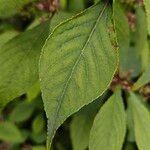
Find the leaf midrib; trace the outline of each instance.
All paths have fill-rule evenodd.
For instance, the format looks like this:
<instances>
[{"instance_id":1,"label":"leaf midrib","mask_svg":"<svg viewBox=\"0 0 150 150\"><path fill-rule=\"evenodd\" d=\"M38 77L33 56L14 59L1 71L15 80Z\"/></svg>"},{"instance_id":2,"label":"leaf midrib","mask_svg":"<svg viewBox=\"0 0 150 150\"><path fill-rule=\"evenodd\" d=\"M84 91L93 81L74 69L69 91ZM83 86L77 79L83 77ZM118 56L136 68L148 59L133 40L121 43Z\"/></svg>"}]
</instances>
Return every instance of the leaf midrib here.
<instances>
[{"instance_id":1,"label":"leaf midrib","mask_svg":"<svg viewBox=\"0 0 150 150\"><path fill-rule=\"evenodd\" d=\"M83 55L83 53L89 42L95 30L97 25L103 14L105 10L108 3L107 1L102 10L103 11L100 11L99 15L96 21L95 22L95 23L85 43L81 51L79 56L75 62L75 63L72 69L69 77L68 78L61 95L59 99L58 98L58 103L60 100L60 103L58 105L54 118L54 122L52 128L53 126L52 131L50 137L50 139L52 139L54 135L55 129L54 130L56 123L56 119L57 121L58 115L59 113L63 102L63 98L65 94L67 88L74 72L74 71L80 60L82 55Z\"/></svg>"}]
</instances>

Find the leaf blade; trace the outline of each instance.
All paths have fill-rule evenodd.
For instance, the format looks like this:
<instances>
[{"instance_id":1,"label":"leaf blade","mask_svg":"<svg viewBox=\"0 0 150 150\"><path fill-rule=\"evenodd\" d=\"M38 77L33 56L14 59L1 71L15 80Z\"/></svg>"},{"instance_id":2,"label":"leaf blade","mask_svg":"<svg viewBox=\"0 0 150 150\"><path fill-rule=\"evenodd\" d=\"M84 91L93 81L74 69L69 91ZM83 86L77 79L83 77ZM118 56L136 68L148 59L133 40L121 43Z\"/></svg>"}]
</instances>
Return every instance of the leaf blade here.
<instances>
[{"instance_id":1,"label":"leaf blade","mask_svg":"<svg viewBox=\"0 0 150 150\"><path fill-rule=\"evenodd\" d=\"M130 108L132 112L133 116L134 125L135 135L136 142L138 146L139 149L142 150L148 150L150 145L149 143L150 137L150 123L149 125L150 120L150 116L149 112L140 101L140 100L135 94L131 92L130 94L129 101L128 99L131 108Z\"/></svg>"},{"instance_id":2,"label":"leaf blade","mask_svg":"<svg viewBox=\"0 0 150 150\"><path fill-rule=\"evenodd\" d=\"M145 71L137 81L133 86L133 88L131 89L135 90L139 89L141 87L146 84L150 82L150 75L149 77L150 73L150 67L147 67Z\"/></svg>"},{"instance_id":3,"label":"leaf blade","mask_svg":"<svg viewBox=\"0 0 150 150\"><path fill-rule=\"evenodd\" d=\"M148 32L150 36L150 1L148 0L144 0L145 10L146 8L147 21Z\"/></svg>"},{"instance_id":4,"label":"leaf blade","mask_svg":"<svg viewBox=\"0 0 150 150\"><path fill-rule=\"evenodd\" d=\"M104 103L108 98L110 93L107 90L102 96L90 104L84 107L78 112L77 112L72 120L70 127L71 137L72 144L73 150L82 150L87 148L89 144L90 131L92 127L94 119L97 113Z\"/></svg>"},{"instance_id":5,"label":"leaf blade","mask_svg":"<svg viewBox=\"0 0 150 150\"><path fill-rule=\"evenodd\" d=\"M33 84L37 82L38 78L38 63L41 49L43 46L48 35L49 31L49 21L48 21L44 23L15 37L3 45L0 50L0 66L1 64L0 71L0 75L1 73L0 80L0 100L1 98L0 104L0 108L4 107L9 101L25 93Z\"/></svg>"},{"instance_id":6,"label":"leaf blade","mask_svg":"<svg viewBox=\"0 0 150 150\"><path fill-rule=\"evenodd\" d=\"M72 114L77 111L82 107L98 97L106 90L111 81L116 69L118 62L118 56L117 52L115 52L111 42L108 30L111 25L112 28L112 25L109 17L111 17L111 12L107 4L100 3L86 10L80 14L58 26L50 36L45 45L43 49L42 55L40 61L40 78L45 108L49 122L49 126L48 133L49 136L48 140L48 144L51 145L51 142L58 127L62 124L64 120ZM98 49L100 49L99 53L103 53L101 54L97 54L100 60L95 60L91 57L87 56L90 54L95 56L94 52L92 52L94 46ZM86 72L89 66L91 71L90 76L86 77L89 72L90 71ZM81 99L77 103L72 99ZM101 45L97 45L99 42L97 38L101 41ZM101 31L101 36L96 33ZM103 71L99 69L99 67L103 67ZM87 78L91 80L89 84ZM78 86L80 90L75 90ZM93 44L96 39L96 45ZM91 91L91 87L95 89ZM88 24L87 18L90 22ZM97 77L94 75L98 73ZM89 62L88 65L86 58ZM103 60L102 56L103 54L104 58ZM44 75L46 71L47 75ZM68 109L65 108L68 106ZM104 20L101 22L100 20ZM100 37L103 36L103 38ZM100 46L100 48L97 47ZM82 79L85 78L85 80ZM88 93L88 95L85 94Z\"/></svg>"},{"instance_id":7,"label":"leaf blade","mask_svg":"<svg viewBox=\"0 0 150 150\"><path fill-rule=\"evenodd\" d=\"M93 127L92 127L90 135L90 141L89 146L90 150L97 150L101 149L110 150L120 150L122 146L125 135L126 129L126 125L125 112L120 91L116 91L113 96L109 98L107 102L103 105L96 117L94 121ZM113 126L113 130L111 129ZM109 147L108 145L109 143Z\"/></svg>"}]
</instances>

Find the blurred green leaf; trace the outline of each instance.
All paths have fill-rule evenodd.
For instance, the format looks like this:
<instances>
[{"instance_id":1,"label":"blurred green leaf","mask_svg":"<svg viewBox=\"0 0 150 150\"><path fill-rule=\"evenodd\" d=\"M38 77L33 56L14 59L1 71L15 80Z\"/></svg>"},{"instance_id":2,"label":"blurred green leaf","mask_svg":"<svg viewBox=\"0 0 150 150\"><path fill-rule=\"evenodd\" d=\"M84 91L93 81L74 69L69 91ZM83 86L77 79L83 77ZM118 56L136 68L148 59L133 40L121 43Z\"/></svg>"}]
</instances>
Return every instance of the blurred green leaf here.
<instances>
[{"instance_id":1,"label":"blurred green leaf","mask_svg":"<svg viewBox=\"0 0 150 150\"><path fill-rule=\"evenodd\" d=\"M127 119L127 126L128 130L127 135L127 141L130 142L135 142L135 136L134 129L134 125L132 113L130 107L128 107L126 111Z\"/></svg>"},{"instance_id":2,"label":"blurred green leaf","mask_svg":"<svg viewBox=\"0 0 150 150\"><path fill-rule=\"evenodd\" d=\"M113 3L113 12L114 12L113 16L115 24L115 29L117 34L117 38L119 46L119 50L120 70L119 70L121 74L124 74L127 70L128 72L128 65L129 67L128 62L129 49L130 37L130 32L127 18L125 14L125 12L119 0L114 0Z\"/></svg>"},{"instance_id":3,"label":"blurred green leaf","mask_svg":"<svg viewBox=\"0 0 150 150\"><path fill-rule=\"evenodd\" d=\"M24 5L34 1L36 0L6 0L8 1L4 0L0 0L0 17L9 17L16 14L18 12L22 9Z\"/></svg>"},{"instance_id":4,"label":"blurred green leaf","mask_svg":"<svg viewBox=\"0 0 150 150\"><path fill-rule=\"evenodd\" d=\"M29 88L33 86L33 84L37 82L38 78L38 63L41 50L49 33L49 21L46 22L40 25L17 36L3 45L0 50L0 75L1 73L0 80L0 108L1 108L11 100L23 94L29 90Z\"/></svg>"},{"instance_id":5,"label":"blurred green leaf","mask_svg":"<svg viewBox=\"0 0 150 150\"><path fill-rule=\"evenodd\" d=\"M1 33L0 36L0 49L1 49L4 44L17 35L17 32L13 31L9 31L7 32ZM1 51L2 50L0 50L0 51Z\"/></svg>"},{"instance_id":6,"label":"blurred green leaf","mask_svg":"<svg viewBox=\"0 0 150 150\"><path fill-rule=\"evenodd\" d=\"M145 71L148 66L149 66L150 58L150 53L149 44L147 40L145 40L144 49L142 51L142 71Z\"/></svg>"},{"instance_id":7,"label":"blurred green leaf","mask_svg":"<svg viewBox=\"0 0 150 150\"><path fill-rule=\"evenodd\" d=\"M36 146L32 146L32 150L46 150L46 147L43 145L40 145Z\"/></svg>"},{"instance_id":8,"label":"blurred green leaf","mask_svg":"<svg viewBox=\"0 0 150 150\"><path fill-rule=\"evenodd\" d=\"M125 142L123 150L138 150L135 143L129 142Z\"/></svg>"},{"instance_id":9,"label":"blurred green leaf","mask_svg":"<svg viewBox=\"0 0 150 150\"><path fill-rule=\"evenodd\" d=\"M58 24L62 21L67 18L72 14L68 13L64 13L62 12L61 14L55 15L50 24L52 25L49 25L49 21L43 23L23 33L9 41L1 47L0 52L0 75L1 73L0 80L0 108L1 108L13 99L29 91L32 86L37 83L38 77L38 63L41 50L50 31ZM28 96L31 97L36 95L32 94L34 95L29 94Z\"/></svg>"},{"instance_id":10,"label":"blurred green leaf","mask_svg":"<svg viewBox=\"0 0 150 150\"><path fill-rule=\"evenodd\" d=\"M148 0L144 0L145 7L146 11L147 18L148 32L150 36L150 1Z\"/></svg>"},{"instance_id":11,"label":"blurred green leaf","mask_svg":"<svg viewBox=\"0 0 150 150\"><path fill-rule=\"evenodd\" d=\"M32 132L30 136L31 138L35 143L40 144L45 143L46 139L46 134L47 136L46 131L44 131L40 133L34 133Z\"/></svg>"},{"instance_id":12,"label":"blurred green leaf","mask_svg":"<svg viewBox=\"0 0 150 150\"><path fill-rule=\"evenodd\" d=\"M69 0L69 10L72 11L73 11L77 12L82 10L86 7L85 6L84 0Z\"/></svg>"},{"instance_id":13,"label":"blurred green leaf","mask_svg":"<svg viewBox=\"0 0 150 150\"><path fill-rule=\"evenodd\" d=\"M94 0L94 2L95 4L99 2L101 0Z\"/></svg>"},{"instance_id":14,"label":"blurred green leaf","mask_svg":"<svg viewBox=\"0 0 150 150\"><path fill-rule=\"evenodd\" d=\"M133 90L137 90L138 89L144 85L150 82L150 67L149 65L145 71L137 81L133 86Z\"/></svg>"},{"instance_id":15,"label":"blurred green leaf","mask_svg":"<svg viewBox=\"0 0 150 150\"><path fill-rule=\"evenodd\" d=\"M14 143L19 143L23 142L24 139L22 135L21 134L21 133L17 127L12 123L8 122L0 122L0 140L6 141Z\"/></svg>"},{"instance_id":16,"label":"blurred green leaf","mask_svg":"<svg viewBox=\"0 0 150 150\"><path fill-rule=\"evenodd\" d=\"M67 7L67 0L60 0L60 5L62 9L66 9Z\"/></svg>"},{"instance_id":17,"label":"blurred green leaf","mask_svg":"<svg viewBox=\"0 0 150 150\"><path fill-rule=\"evenodd\" d=\"M131 92L130 95L130 96L128 101L131 108L131 110L133 115L134 125L135 136L136 142L138 146L139 149L142 150L149 150L150 144L150 114L148 110L146 108L140 101L139 96L138 98L135 94Z\"/></svg>"},{"instance_id":18,"label":"blurred green leaf","mask_svg":"<svg viewBox=\"0 0 150 150\"><path fill-rule=\"evenodd\" d=\"M42 132L44 129L45 125L45 121L42 115L39 115L35 117L32 123L32 129L33 133L38 134L38 133L42 133Z\"/></svg>"},{"instance_id":19,"label":"blurred green leaf","mask_svg":"<svg viewBox=\"0 0 150 150\"><path fill-rule=\"evenodd\" d=\"M142 53L144 52L145 46L147 39L147 33L146 18L144 10L143 11L142 7L137 7L135 11L136 18L135 31L133 31L131 32L130 47L128 51L128 55L124 56L124 57L128 59L126 59L127 65L126 63L127 70L131 71L133 77L136 77L141 73L142 69Z\"/></svg>"},{"instance_id":20,"label":"blurred green leaf","mask_svg":"<svg viewBox=\"0 0 150 150\"><path fill-rule=\"evenodd\" d=\"M27 100L30 102L33 100L39 95L40 91L40 86L38 81L37 83L36 83L31 87L27 93Z\"/></svg>"},{"instance_id":21,"label":"blurred green leaf","mask_svg":"<svg viewBox=\"0 0 150 150\"><path fill-rule=\"evenodd\" d=\"M123 100L121 96L121 91L119 90L117 90L112 97L109 98L107 102L103 105L98 114L96 115L90 135L90 141L89 146L90 150L101 150L99 149L106 150L121 150L125 136L126 130L126 119L124 107L123 102Z\"/></svg>"},{"instance_id":22,"label":"blurred green leaf","mask_svg":"<svg viewBox=\"0 0 150 150\"><path fill-rule=\"evenodd\" d=\"M25 121L30 118L34 110L34 108L32 104L33 103L31 103L27 101L23 101L23 102L17 104L10 114L9 119L10 121L18 123L21 122Z\"/></svg>"}]
</instances>

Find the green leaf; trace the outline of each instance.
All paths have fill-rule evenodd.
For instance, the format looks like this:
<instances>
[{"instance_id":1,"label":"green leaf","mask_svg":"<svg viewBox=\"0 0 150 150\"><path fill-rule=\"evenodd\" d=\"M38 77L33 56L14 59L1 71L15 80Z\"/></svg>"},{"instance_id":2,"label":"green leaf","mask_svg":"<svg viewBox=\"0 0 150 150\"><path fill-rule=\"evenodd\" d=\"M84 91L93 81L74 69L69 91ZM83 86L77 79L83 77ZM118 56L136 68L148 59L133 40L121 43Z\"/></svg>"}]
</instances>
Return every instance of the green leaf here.
<instances>
[{"instance_id":1,"label":"green leaf","mask_svg":"<svg viewBox=\"0 0 150 150\"><path fill-rule=\"evenodd\" d=\"M10 114L9 119L10 121L18 123L18 122L22 122L25 121L30 118L34 110L34 108L32 104L33 103L30 103L26 101L22 102L16 105L16 106Z\"/></svg>"},{"instance_id":2,"label":"green leaf","mask_svg":"<svg viewBox=\"0 0 150 150\"><path fill-rule=\"evenodd\" d=\"M136 13L135 14L137 19L136 20L135 31L131 32L130 47L127 53L129 55L124 56L126 59L127 57L126 62L127 62L126 65L127 70L131 72L133 77L136 77L141 73L142 69L142 53L144 52L145 46L147 39L147 33L146 20L146 16L144 11L141 7L137 7L135 10Z\"/></svg>"},{"instance_id":3,"label":"green leaf","mask_svg":"<svg viewBox=\"0 0 150 150\"><path fill-rule=\"evenodd\" d=\"M150 67L147 67L147 69L145 71L138 80L133 86L133 90L137 90L138 89L144 85L150 82Z\"/></svg>"},{"instance_id":4,"label":"green leaf","mask_svg":"<svg viewBox=\"0 0 150 150\"><path fill-rule=\"evenodd\" d=\"M32 125L32 130L35 134L42 133L42 132L44 129L45 125L45 121L42 115L37 115L39 116L35 116L37 117L33 120Z\"/></svg>"},{"instance_id":5,"label":"green leaf","mask_svg":"<svg viewBox=\"0 0 150 150\"><path fill-rule=\"evenodd\" d=\"M92 127L94 119L95 116L100 108L103 104L105 100L106 100L108 96L108 92L106 92L99 98L87 106L83 107L74 117L71 123L70 130L71 134L71 138L72 142L73 150L83 150L87 148L89 143L89 139L90 131Z\"/></svg>"},{"instance_id":6,"label":"green leaf","mask_svg":"<svg viewBox=\"0 0 150 150\"><path fill-rule=\"evenodd\" d=\"M0 125L0 140L6 141L14 143L18 143L23 142L23 138L18 128L13 124L9 122L1 122Z\"/></svg>"},{"instance_id":7,"label":"green leaf","mask_svg":"<svg viewBox=\"0 0 150 150\"><path fill-rule=\"evenodd\" d=\"M113 14L114 12L113 16L115 24L115 28L117 36L118 43L119 47L119 55L120 65L119 63L120 70L119 70L122 74L128 70L127 65L129 66L128 63L127 59L129 46L130 40L130 33L129 28L128 21L122 6L119 2L119 0L114 0L113 5Z\"/></svg>"},{"instance_id":8,"label":"green leaf","mask_svg":"<svg viewBox=\"0 0 150 150\"><path fill-rule=\"evenodd\" d=\"M127 126L128 130L127 135L127 141L130 142L135 142L135 138L134 129L134 125L132 113L130 107L128 107L126 111L127 119Z\"/></svg>"},{"instance_id":9,"label":"green leaf","mask_svg":"<svg viewBox=\"0 0 150 150\"><path fill-rule=\"evenodd\" d=\"M33 100L39 95L40 91L40 85L38 81L37 83L36 83L31 87L27 93L27 97L28 101L32 101Z\"/></svg>"},{"instance_id":10,"label":"green leaf","mask_svg":"<svg viewBox=\"0 0 150 150\"><path fill-rule=\"evenodd\" d=\"M70 0L69 3L69 10L72 11L76 11L74 12L78 11L76 12L83 10L84 8L85 3L84 2L86 1L82 0Z\"/></svg>"},{"instance_id":11,"label":"green leaf","mask_svg":"<svg viewBox=\"0 0 150 150\"><path fill-rule=\"evenodd\" d=\"M38 144L41 144L45 142L46 140L46 131L44 131L40 133L36 133L32 132L30 136L32 140Z\"/></svg>"},{"instance_id":12,"label":"green leaf","mask_svg":"<svg viewBox=\"0 0 150 150\"><path fill-rule=\"evenodd\" d=\"M123 100L121 96L121 92L120 91L116 91L112 97L104 104L95 118L92 129L91 130L90 137L90 141L89 146L90 150L101 150L99 149L106 150L121 150L123 143L126 131L126 127L125 112L123 104Z\"/></svg>"},{"instance_id":13,"label":"green leaf","mask_svg":"<svg viewBox=\"0 0 150 150\"><path fill-rule=\"evenodd\" d=\"M40 61L40 77L42 93L45 106L46 113L48 118L48 149L51 144L52 140L57 129L65 120L65 119L85 105L91 102L101 95L108 87L113 77L117 67L118 61L118 54L117 50L113 46L113 39L110 38L110 33L112 37L113 35L111 20L111 11L110 7L106 4L101 3L97 4L58 26L50 36L47 41L43 49Z\"/></svg>"},{"instance_id":14,"label":"green leaf","mask_svg":"<svg viewBox=\"0 0 150 150\"><path fill-rule=\"evenodd\" d=\"M38 146L40 145L36 146L32 146L32 150L46 150L46 147L44 145Z\"/></svg>"},{"instance_id":15,"label":"green leaf","mask_svg":"<svg viewBox=\"0 0 150 150\"><path fill-rule=\"evenodd\" d=\"M130 93L129 101L129 105L130 105L133 116L134 124L135 136L136 142L138 146L139 150L149 150L150 144L150 114L148 110L146 108L140 101L140 100L134 93Z\"/></svg>"},{"instance_id":16,"label":"green leaf","mask_svg":"<svg viewBox=\"0 0 150 150\"><path fill-rule=\"evenodd\" d=\"M36 0L6 0L8 1L4 0L0 0L0 17L9 17L15 14L21 10L21 7L22 9L24 5L34 1Z\"/></svg>"},{"instance_id":17,"label":"green leaf","mask_svg":"<svg viewBox=\"0 0 150 150\"><path fill-rule=\"evenodd\" d=\"M146 8L147 21L148 32L150 36L150 1L148 0L144 0L145 10Z\"/></svg>"},{"instance_id":18,"label":"green leaf","mask_svg":"<svg viewBox=\"0 0 150 150\"><path fill-rule=\"evenodd\" d=\"M131 142L126 142L124 145L124 146L123 150L137 150L136 144Z\"/></svg>"},{"instance_id":19,"label":"green leaf","mask_svg":"<svg viewBox=\"0 0 150 150\"><path fill-rule=\"evenodd\" d=\"M8 31L10 32L5 32L1 34L0 35L0 50L2 46L11 39L17 35L17 33L13 31Z\"/></svg>"},{"instance_id":20,"label":"green leaf","mask_svg":"<svg viewBox=\"0 0 150 150\"><path fill-rule=\"evenodd\" d=\"M114 16L115 28L117 35L118 42L120 55L120 70L119 70L121 75L125 75L129 72L133 73L131 75L134 77L138 76L141 71L142 63L141 58L142 60L142 56L145 51L146 42L144 41L147 41L146 21L146 17L144 12L142 8L137 6L135 16L136 14L136 22L135 31L130 32L127 18L124 11L122 6L119 2L118 0L114 0L114 5L113 3L114 9Z\"/></svg>"},{"instance_id":21,"label":"green leaf","mask_svg":"<svg viewBox=\"0 0 150 150\"><path fill-rule=\"evenodd\" d=\"M0 108L1 108L11 100L23 94L28 91L30 87L31 87L37 82L38 78L38 63L40 55L41 50L44 44L49 32L49 21L46 22L40 25L17 36L3 45L0 50L0 102Z\"/></svg>"},{"instance_id":22,"label":"green leaf","mask_svg":"<svg viewBox=\"0 0 150 150\"><path fill-rule=\"evenodd\" d=\"M137 54L140 55L144 48L145 41L147 41L147 31L146 20L146 16L144 10L143 11L142 7L137 7L136 10L136 18L137 16L136 23L136 27L134 35L133 33L133 37L132 41L135 45L135 49L137 49Z\"/></svg>"},{"instance_id":23,"label":"green leaf","mask_svg":"<svg viewBox=\"0 0 150 150\"><path fill-rule=\"evenodd\" d=\"M144 48L142 52L142 70L144 70L144 72L149 65L150 59L150 52L148 40L145 40Z\"/></svg>"}]
</instances>

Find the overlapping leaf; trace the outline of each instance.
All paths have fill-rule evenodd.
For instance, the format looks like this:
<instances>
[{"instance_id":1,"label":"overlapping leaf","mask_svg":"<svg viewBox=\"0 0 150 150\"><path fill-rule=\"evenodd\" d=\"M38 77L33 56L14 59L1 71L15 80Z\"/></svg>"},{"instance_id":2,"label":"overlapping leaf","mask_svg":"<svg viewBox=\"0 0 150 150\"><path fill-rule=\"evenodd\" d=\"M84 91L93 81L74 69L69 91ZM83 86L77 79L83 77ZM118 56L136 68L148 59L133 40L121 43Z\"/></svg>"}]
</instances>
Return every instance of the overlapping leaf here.
<instances>
[{"instance_id":1,"label":"overlapping leaf","mask_svg":"<svg viewBox=\"0 0 150 150\"><path fill-rule=\"evenodd\" d=\"M26 92L38 79L38 63L41 50L44 44L49 32L49 21L48 21L30 30L14 38L3 45L0 50L0 102L0 107L1 107L14 98Z\"/></svg>"},{"instance_id":2,"label":"overlapping leaf","mask_svg":"<svg viewBox=\"0 0 150 150\"><path fill-rule=\"evenodd\" d=\"M108 94L109 92L107 91L99 98L87 106L83 107L74 117L71 123L70 130L71 134L71 138L72 142L73 150L83 150L87 148L88 148L89 142L90 130L91 130L95 115L96 115L100 108L104 103L107 98L108 98L109 94Z\"/></svg>"},{"instance_id":3,"label":"overlapping leaf","mask_svg":"<svg viewBox=\"0 0 150 150\"><path fill-rule=\"evenodd\" d=\"M58 127L63 123L66 118L78 110L85 105L89 103L95 99L103 93L107 88L111 81L114 74L116 70L118 60L117 56L117 50L113 46L115 40L110 37L114 37L113 28L111 21L111 10L107 3L105 5L102 2L88 9L69 20L63 23L55 29L53 33L51 34L44 47L40 62L40 77L43 96L46 111L48 119L48 148L51 143L55 133Z\"/></svg>"},{"instance_id":4,"label":"overlapping leaf","mask_svg":"<svg viewBox=\"0 0 150 150\"><path fill-rule=\"evenodd\" d=\"M122 99L120 90L117 90L112 97L108 99L108 100L102 107L96 117L94 121L93 126L91 130L90 137L90 144L89 146L90 150L121 150L123 143L126 131L126 127L125 112L123 104L123 99Z\"/></svg>"}]
</instances>

